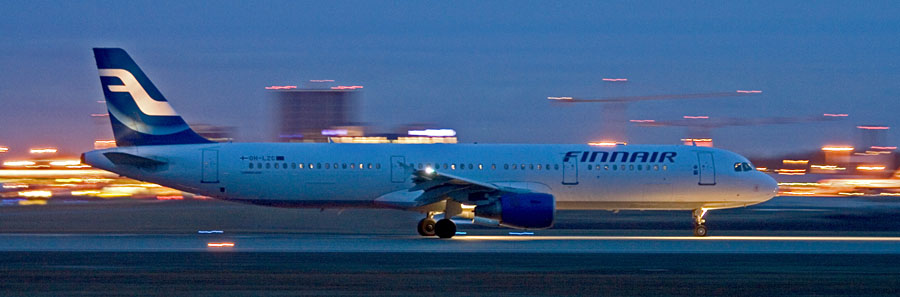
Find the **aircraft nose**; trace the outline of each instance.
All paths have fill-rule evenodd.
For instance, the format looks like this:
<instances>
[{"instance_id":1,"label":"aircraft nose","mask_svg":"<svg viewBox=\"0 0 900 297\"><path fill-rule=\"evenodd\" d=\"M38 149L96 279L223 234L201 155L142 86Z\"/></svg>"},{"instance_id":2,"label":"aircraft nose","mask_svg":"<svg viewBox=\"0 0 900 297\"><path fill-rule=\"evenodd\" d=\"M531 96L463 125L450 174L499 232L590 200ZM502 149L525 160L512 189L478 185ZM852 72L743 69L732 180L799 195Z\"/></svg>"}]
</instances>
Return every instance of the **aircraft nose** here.
<instances>
[{"instance_id":1,"label":"aircraft nose","mask_svg":"<svg viewBox=\"0 0 900 297\"><path fill-rule=\"evenodd\" d=\"M775 179L767 174L760 172L761 180L759 186L759 190L760 194L764 195L765 200L768 200L776 196L778 192L778 185Z\"/></svg>"}]
</instances>

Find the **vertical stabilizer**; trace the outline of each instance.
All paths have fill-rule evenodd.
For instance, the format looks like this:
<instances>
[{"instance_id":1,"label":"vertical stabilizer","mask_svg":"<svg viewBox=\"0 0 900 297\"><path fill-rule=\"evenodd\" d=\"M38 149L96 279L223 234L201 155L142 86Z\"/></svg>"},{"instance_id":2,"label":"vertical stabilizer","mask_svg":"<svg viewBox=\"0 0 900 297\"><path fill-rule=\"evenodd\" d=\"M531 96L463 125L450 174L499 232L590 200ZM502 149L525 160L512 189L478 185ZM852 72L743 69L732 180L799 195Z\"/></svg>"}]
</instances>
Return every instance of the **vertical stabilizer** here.
<instances>
[{"instance_id":1,"label":"vertical stabilizer","mask_svg":"<svg viewBox=\"0 0 900 297\"><path fill-rule=\"evenodd\" d=\"M117 146L165 145L207 143L211 142L194 132L169 104L161 93L125 51L118 48L93 48L94 53L107 106Z\"/></svg>"}]
</instances>

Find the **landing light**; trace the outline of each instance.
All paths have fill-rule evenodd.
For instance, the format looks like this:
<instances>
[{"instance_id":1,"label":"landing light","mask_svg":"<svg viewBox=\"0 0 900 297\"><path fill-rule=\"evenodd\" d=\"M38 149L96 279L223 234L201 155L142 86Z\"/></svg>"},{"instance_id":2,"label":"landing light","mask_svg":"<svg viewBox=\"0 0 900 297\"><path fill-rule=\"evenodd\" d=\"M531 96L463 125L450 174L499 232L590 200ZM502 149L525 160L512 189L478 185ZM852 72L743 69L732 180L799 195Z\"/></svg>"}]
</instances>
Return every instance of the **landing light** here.
<instances>
[{"instance_id":1,"label":"landing light","mask_svg":"<svg viewBox=\"0 0 900 297\"><path fill-rule=\"evenodd\" d=\"M435 173L435 170L434 169L430 167L426 167L424 170L425 173L429 175L431 175Z\"/></svg>"}]
</instances>

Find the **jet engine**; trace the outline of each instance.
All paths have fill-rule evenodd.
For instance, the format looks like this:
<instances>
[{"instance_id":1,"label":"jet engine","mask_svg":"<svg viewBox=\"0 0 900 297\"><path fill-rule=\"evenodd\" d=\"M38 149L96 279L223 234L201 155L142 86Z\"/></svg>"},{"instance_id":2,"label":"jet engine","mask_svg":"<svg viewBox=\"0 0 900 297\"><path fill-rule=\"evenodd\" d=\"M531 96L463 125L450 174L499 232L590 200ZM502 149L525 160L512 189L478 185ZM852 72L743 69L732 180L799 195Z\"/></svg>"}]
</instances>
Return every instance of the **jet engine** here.
<instances>
[{"instance_id":1,"label":"jet engine","mask_svg":"<svg viewBox=\"0 0 900 297\"><path fill-rule=\"evenodd\" d=\"M474 222L479 224L500 226L523 229L541 229L551 227L554 221L555 211L555 199L553 195L542 193L504 193L496 200L490 204L477 206L474 210Z\"/></svg>"}]
</instances>

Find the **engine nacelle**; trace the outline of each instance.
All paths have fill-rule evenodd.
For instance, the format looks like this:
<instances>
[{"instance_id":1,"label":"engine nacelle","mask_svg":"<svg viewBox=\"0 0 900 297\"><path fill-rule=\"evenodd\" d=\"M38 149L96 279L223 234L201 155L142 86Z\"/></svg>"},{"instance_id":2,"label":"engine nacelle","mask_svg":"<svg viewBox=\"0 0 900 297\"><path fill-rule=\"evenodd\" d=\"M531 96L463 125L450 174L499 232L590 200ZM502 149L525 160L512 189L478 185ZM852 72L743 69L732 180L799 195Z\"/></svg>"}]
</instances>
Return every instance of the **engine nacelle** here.
<instances>
[{"instance_id":1,"label":"engine nacelle","mask_svg":"<svg viewBox=\"0 0 900 297\"><path fill-rule=\"evenodd\" d=\"M555 213L555 199L553 195L542 193L505 193L498 200L491 204L479 206L474 209L475 221L477 223L523 229L539 229L548 228L553 225Z\"/></svg>"}]
</instances>

